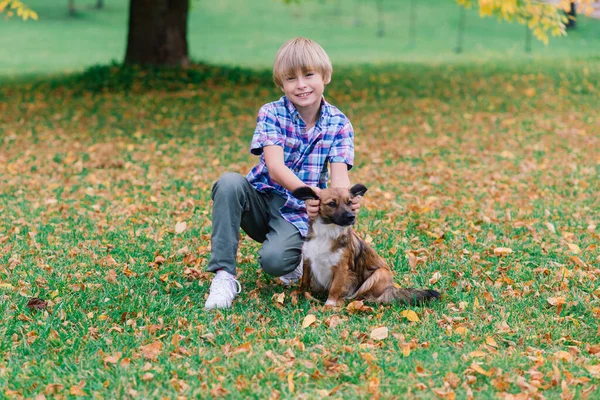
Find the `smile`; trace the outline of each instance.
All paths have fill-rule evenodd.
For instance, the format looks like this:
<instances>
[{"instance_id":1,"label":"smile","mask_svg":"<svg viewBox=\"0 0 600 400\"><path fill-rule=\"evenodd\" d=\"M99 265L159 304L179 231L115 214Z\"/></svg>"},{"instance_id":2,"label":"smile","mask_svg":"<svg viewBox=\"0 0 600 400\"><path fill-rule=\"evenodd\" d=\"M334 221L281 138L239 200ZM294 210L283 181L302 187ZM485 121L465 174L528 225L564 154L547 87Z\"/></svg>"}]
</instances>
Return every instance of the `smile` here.
<instances>
[{"instance_id":1,"label":"smile","mask_svg":"<svg viewBox=\"0 0 600 400\"><path fill-rule=\"evenodd\" d=\"M300 97L306 97L313 93L314 92L307 92L305 93L298 94L295 96Z\"/></svg>"}]
</instances>

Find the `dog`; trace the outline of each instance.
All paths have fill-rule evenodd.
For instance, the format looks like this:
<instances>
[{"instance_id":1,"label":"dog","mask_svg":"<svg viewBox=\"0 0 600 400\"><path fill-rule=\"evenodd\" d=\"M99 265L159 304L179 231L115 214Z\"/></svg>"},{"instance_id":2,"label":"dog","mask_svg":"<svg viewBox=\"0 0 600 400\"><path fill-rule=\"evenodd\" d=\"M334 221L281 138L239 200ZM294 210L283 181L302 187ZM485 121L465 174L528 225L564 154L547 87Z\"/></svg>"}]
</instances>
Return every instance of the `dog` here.
<instances>
[{"instance_id":1,"label":"dog","mask_svg":"<svg viewBox=\"0 0 600 400\"><path fill-rule=\"evenodd\" d=\"M343 305L344 299L359 299L370 302L387 303L395 301L412 305L441 297L440 293L434 290L406 288L402 289L393 285L393 273L384 260L362 239L351 229L357 217L351 208L353 198L364 195L368 189L363 184L355 184L350 190L343 188L330 188L321 190L319 197L308 185L292 191L292 195L299 200L320 199L319 215L309 223L309 231L302 248L303 260L303 275L300 289L329 292L325 307Z\"/></svg>"}]
</instances>

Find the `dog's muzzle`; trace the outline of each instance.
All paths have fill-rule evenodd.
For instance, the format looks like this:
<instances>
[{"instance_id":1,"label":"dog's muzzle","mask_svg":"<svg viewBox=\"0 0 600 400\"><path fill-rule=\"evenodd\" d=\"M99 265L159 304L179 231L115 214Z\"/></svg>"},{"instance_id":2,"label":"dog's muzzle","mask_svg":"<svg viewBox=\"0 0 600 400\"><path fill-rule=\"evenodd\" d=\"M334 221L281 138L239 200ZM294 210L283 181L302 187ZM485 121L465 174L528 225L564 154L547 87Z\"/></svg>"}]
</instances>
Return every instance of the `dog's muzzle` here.
<instances>
[{"instance_id":1,"label":"dog's muzzle","mask_svg":"<svg viewBox=\"0 0 600 400\"><path fill-rule=\"evenodd\" d=\"M341 226L347 226L352 225L355 223L356 217L354 213L350 212L345 212L334 219L335 224Z\"/></svg>"}]
</instances>

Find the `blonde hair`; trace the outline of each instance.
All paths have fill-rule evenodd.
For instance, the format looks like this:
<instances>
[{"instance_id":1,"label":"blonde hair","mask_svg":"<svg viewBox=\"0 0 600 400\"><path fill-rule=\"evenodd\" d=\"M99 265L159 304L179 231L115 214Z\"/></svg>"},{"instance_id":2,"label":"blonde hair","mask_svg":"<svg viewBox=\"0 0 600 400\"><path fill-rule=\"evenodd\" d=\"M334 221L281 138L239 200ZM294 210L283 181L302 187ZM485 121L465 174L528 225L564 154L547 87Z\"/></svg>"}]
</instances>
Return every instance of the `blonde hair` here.
<instances>
[{"instance_id":1,"label":"blonde hair","mask_svg":"<svg viewBox=\"0 0 600 400\"><path fill-rule=\"evenodd\" d=\"M310 71L315 71L321 74L325 82L331 79L333 70L331 62L327 54L319 44L310 39L302 37L298 37L287 41L281 46L277 53L274 64L273 73L273 80L277 86L283 87L283 81L288 77L295 76L298 71L302 71L302 73L306 73Z\"/></svg>"}]
</instances>

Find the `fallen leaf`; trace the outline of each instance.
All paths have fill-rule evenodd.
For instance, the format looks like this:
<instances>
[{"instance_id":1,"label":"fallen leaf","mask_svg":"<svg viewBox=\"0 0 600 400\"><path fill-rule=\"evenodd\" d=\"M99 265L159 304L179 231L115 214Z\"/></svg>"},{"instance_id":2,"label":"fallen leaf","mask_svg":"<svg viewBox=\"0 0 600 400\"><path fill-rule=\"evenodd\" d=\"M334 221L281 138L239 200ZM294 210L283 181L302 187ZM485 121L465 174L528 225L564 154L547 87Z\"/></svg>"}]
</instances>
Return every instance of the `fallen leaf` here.
<instances>
[{"instance_id":1,"label":"fallen leaf","mask_svg":"<svg viewBox=\"0 0 600 400\"><path fill-rule=\"evenodd\" d=\"M502 247L498 247L494 249L494 255L497 256L505 256L513 252L511 248Z\"/></svg>"},{"instance_id":2,"label":"fallen leaf","mask_svg":"<svg viewBox=\"0 0 600 400\"><path fill-rule=\"evenodd\" d=\"M401 312L401 316L405 317L407 319L412 322L417 322L420 320L417 314L412 310L404 310Z\"/></svg>"},{"instance_id":3,"label":"fallen leaf","mask_svg":"<svg viewBox=\"0 0 600 400\"><path fill-rule=\"evenodd\" d=\"M306 328L311 325L317 320L315 315L311 314L308 314L304 319L302 325L303 328Z\"/></svg>"},{"instance_id":4,"label":"fallen leaf","mask_svg":"<svg viewBox=\"0 0 600 400\"><path fill-rule=\"evenodd\" d=\"M48 305L47 301L37 298L32 298L28 301L27 305L27 309L28 308L31 310L44 310L46 309Z\"/></svg>"},{"instance_id":5,"label":"fallen leaf","mask_svg":"<svg viewBox=\"0 0 600 400\"><path fill-rule=\"evenodd\" d=\"M562 360L567 362L571 362L573 360L573 356L569 352L561 350L554 353L554 355L557 359Z\"/></svg>"},{"instance_id":6,"label":"fallen leaf","mask_svg":"<svg viewBox=\"0 0 600 400\"><path fill-rule=\"evenodd\" d=\"M545 222L545 225L548 229L549 230L553 233L556 233L556 230L553 224L549 222Z\"/></svg>"},{"instance_id":7,"label":"fallen leaf","mask_svg":"<svg viewBox=\"0 0 600 400\"><path fill-rule=\"evenodd\" d=\"M290 393L294 393L295 386L294 383L293 379L294 375L294 373L293 371L288 374L287 379L288 386Z\"/></svg>"},{"instance_id":8,"label":"fallen leaf","mask_svg":"<svg viewBox=\"0 0 600 400\"><path fill-rule=\"evenodd\" d=\"M382 340L388 337L388 328L386 327L380 327L372 330L370 334L370 337L375 340Z\"/></svg>"},{"instance_id":9,"label":"fallen leaf","mask_svg":"<svg viewBox=\"0 0 600 400\"><path fill-rule=\"evenodd\" d=\"M114 364L118 363L122 355L122 353L120 352L118 352L113 355L107 356L104 357L103 360L105 363Z\"/></svg>"},{"instance_id":10,"label":"fallen leaf","mask_svg":"<svg viewBox=\"0 0 600 400\"><path fill-rule=\"evenodd\" d=\"M494 373L491 371L487 371L480 366L479 364L473 363L470 367L470 368L479 373L486 376L490 376Z\"/></svg>"},{"instance_id":11,"label":"fallen leaf","mask_svg":"<svg viewBox=\"0 0 600 400\"><path fill-rule=\"evenodd\" d=\"M570 251L574 253L575 254L579 254L581 251L580 247L576 244L571 243L567 243L565 244L569 247Z\"/></svg>"},{"instance_id":12,"label":"fallen leaf","mask_svg":"<svg viewBox=\"0 0 600 400\"><path fill-rule=\"evenodd\" d=\"M183 222L177 222L175 228L175 232L178 234L180 234L184 232L187 228L187 224L184 220Z\"/></svg>"},{"instance_id":13,"label":"fallen leaf","mask_svg":"<svg viewBox=\"0 0 600 400\"><path fill-rule=\"evenodd\" d=\"M149 344L141 347L142 355L144 358L149 359L156 359L158 356L162 351L163 346L162 342L158 341Z\"/></svg>"},{"instance_id":14,"label":"fallen leaf","mask_svg":"<svg viewBox=\"0 0 600 400\"><path fill-rule=\"evenodd\" d=\"M364 305L364 303L361 299L357 301L353 301L346 306L346 309L351 312L353 311L358 312L373 312L374 310L372 307Z\"/></svg>"},{"instance_id":15,"label":"fallen leaf","mask_svg":"<svg viewBox=\"0 0 600 400\"><path fill-rule=\"evenodd\" d=\"M76 385L75 385L71 387L69 393L73 396L87 396L87 393L83 391L81 387Z\"/></svg>"},{"instance_id":16,"label":"fallen leaf","mask_svg":"<svg viewBox=\"0 0 600 400\"><path fill-rule=\"evenodd\" d=\"M281 292L283 293L275 294L273 296L274 300L275 298L276 303L283 305L284 303L285 296L285 292Z\"/></svg>"},{"instance_id":17,"label":"fallen leaf","mask_svg":"<svg viewBox=\"0 0 600 400\"><path fill-rule=\"evenodd\" d=\"M154 378L154 374L148 372L144 374L141 379L144 381L148 381L153 379Z\"/></svg>"},{"instance_id":18,"label":"fallen leaf","mask_svg":"<svg viewBox=\"0 0 600 400\"><path fill-rule=\"evenodd\" d=\"M551 297L547 299L548 303L553 306L556 306L563 305L566 303L566 299L564 297L560 296L556 297Z\"/></svg>"},{"instance_id":19,"label":"fallen leaf","mask_svg":"<svg viewBox=\"0 0 600 400\"><path fill-rule=\"evenodd\" d=\"M429 284L432 285L438 282L441 277L441 273L438 271L436 271L429 280Z\"/></svg>"}]
</instances>

